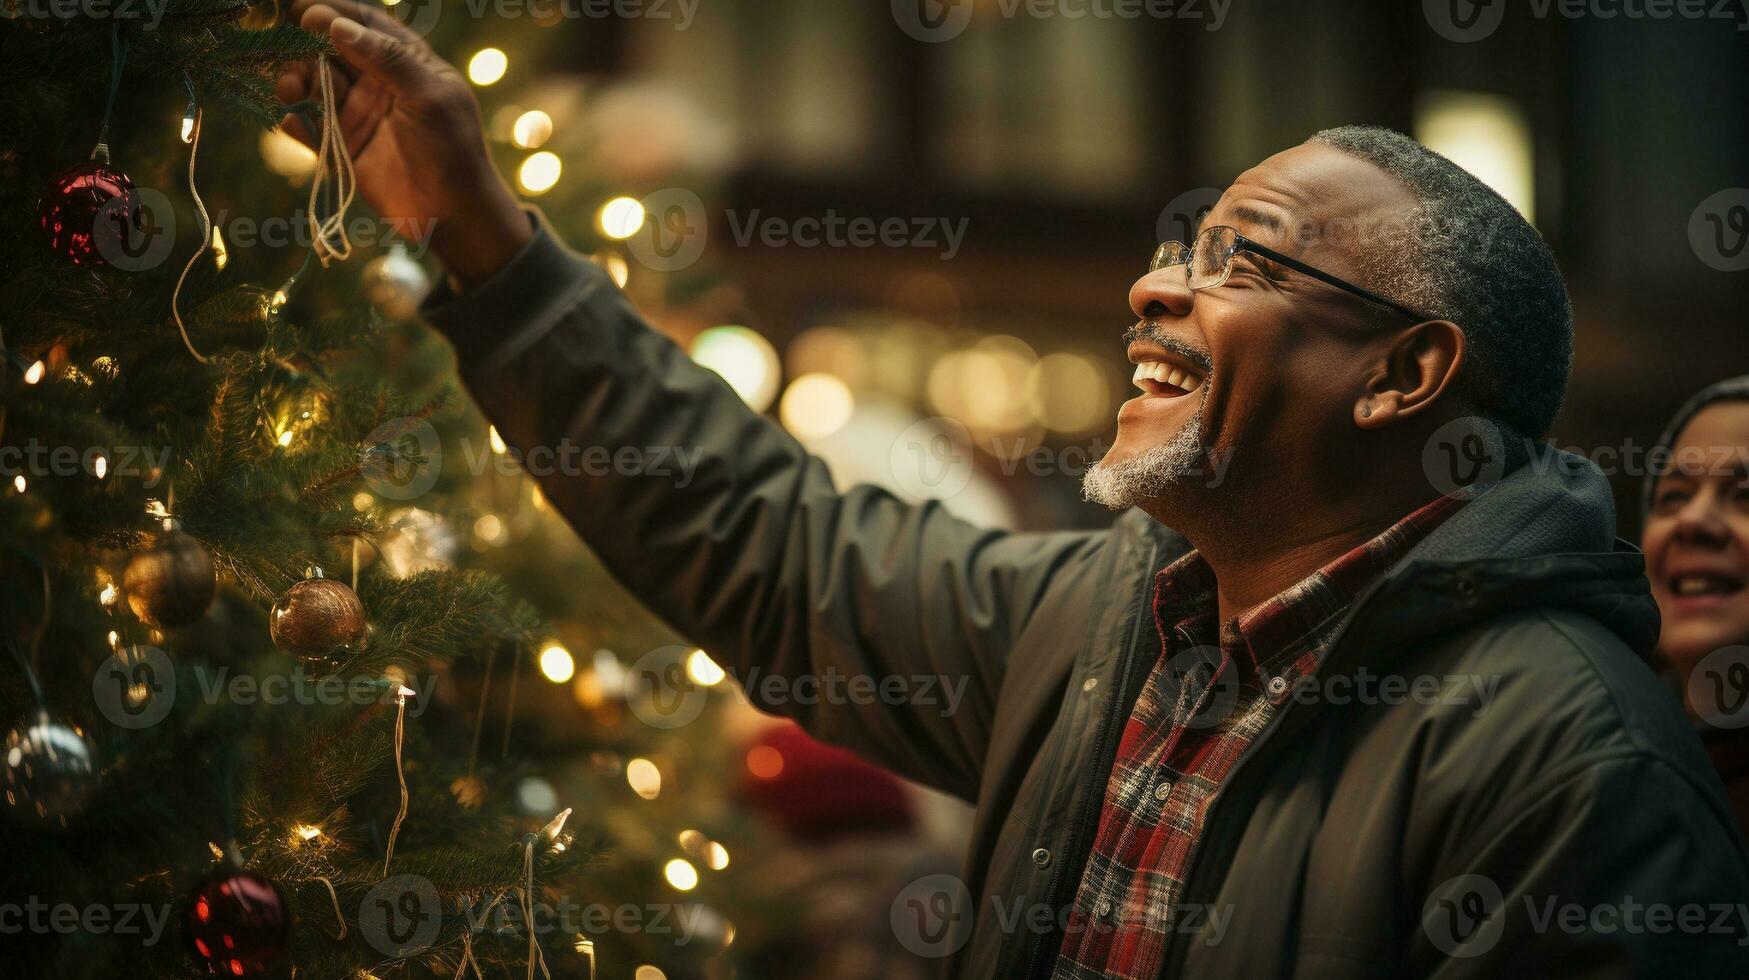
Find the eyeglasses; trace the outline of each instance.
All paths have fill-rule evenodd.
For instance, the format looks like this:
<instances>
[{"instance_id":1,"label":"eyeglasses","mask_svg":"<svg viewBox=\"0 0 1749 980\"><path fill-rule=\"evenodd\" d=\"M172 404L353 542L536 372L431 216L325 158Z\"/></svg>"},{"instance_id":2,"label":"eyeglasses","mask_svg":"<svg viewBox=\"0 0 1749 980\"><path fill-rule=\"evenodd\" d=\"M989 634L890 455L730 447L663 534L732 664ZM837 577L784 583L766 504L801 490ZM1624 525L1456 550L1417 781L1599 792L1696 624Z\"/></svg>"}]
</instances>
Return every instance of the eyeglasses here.
<instances>
[{"instance_id":1,"label":"eyeglasses","mask_svg":"<svg viewBox=\"0 0 1749 980\"><path fill-rule=\"evenodd\" d=\"M1149 272L1176 266L1185 266L1188 286L1192 290L1219 287L1229 278L1235 254L1241 251L1251 252L1293 270L1392 310L1419 324L1435 318L1417 312L1249 239L1230 226L1212 226L1200 232L1190 246L1177 241L1168 241L1158 246L1150 263Z\"/></svg>"}]
</instances>

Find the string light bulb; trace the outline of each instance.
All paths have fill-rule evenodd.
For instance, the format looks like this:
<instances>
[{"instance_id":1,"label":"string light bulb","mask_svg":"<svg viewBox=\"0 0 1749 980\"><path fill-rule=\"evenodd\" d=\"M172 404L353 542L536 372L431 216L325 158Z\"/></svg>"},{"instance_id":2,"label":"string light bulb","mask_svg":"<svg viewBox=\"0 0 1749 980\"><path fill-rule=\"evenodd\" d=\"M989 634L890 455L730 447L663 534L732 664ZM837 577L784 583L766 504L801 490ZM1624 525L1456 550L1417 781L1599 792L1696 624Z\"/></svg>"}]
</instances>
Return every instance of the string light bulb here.
<instances>
[{"instance_id":1,"label":"string light bulb","mask_svg":"<svg viewBox=\"0 0 1749 980\"><path fill-rule=\"evenodd\" d=\"M225 269L229 260L228 248L221 233L220 228L215 224L212 230L212 237L211 248L215 268L219 270Z\"/></svg>"}]
</instances>

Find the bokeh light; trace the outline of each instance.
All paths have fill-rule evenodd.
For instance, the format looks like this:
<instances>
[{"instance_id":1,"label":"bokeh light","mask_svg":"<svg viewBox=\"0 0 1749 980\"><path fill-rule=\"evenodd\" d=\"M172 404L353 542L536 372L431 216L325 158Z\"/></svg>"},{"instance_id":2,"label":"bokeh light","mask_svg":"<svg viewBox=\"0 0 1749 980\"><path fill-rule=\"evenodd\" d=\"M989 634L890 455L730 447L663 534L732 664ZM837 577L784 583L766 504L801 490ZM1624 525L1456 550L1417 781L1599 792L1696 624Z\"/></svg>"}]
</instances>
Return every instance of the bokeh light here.
<instances>
[{"instance_id":1,"label":"bokeh light","mask_svg":"<svg viewBox=\"0 0 1749 980\"><path fill-rule=\"evenodd\" d=\"M824 439L841 429L850 419L854 410L854 397L848 386L836 376L823 373L810 373L797 378L787 388L780 404L779 415L783 425L800 440Z\"/></svg>"},{"instance_id":2,"label":"bokeh light","mask_svg":"<svg viewBox=\"0 0 1749 980\"><path fill-rule=\"evenodd\" d=\"M679 858L669 860L664 868L664 876L670 885L678 891L690 891L697 886L699 879L698 871L689 861Z\"/></svg>"},{"instance_id":3,"label":"bokeh light","mask_svg":"<svg viewBox=\"0 0 1749 980\"><path fill-rule=\"evenodd\" d=\"M544 676L553 683L564 683L570 680L575 672L575 661L570 652L559 643L551 643L542 649L539 655L539 666Z\"/></svg>"},{"instance_id":4,"label":"bokeh light","mask_svg":"<svg viewBox=\"0 0 1749 980\"><path fill-rule=\"evenodd\" d=\"M759 779L771 779L781 774L784 767L784 761L780 752L773 747L761 745L749 750L746 760L750 773Z\"/></svg>"},{"instance_id":5,"label":"bokeh light","mask_svg":"<svg viewBox=\"0 0 1749 980\"><path fill-rule=\"evenodd\" d=\"M521 165L518 171L518 183L525 192L532 194L540 194L548 191L557 184L562 172L562 160L555 154L548 151L540 151L529 156Z\"/></svg>"},{"instance_id":6,"label":"bokeh light","mask_svg":"<svg viewBox=\"0 0 1749 980\"><path fill-rule=\"evenodd\" d=\"M467 66L467 73L470 81L479 86L489 86L501 80L507 72L508 58L504 51L494 47L488 47L480 50L471 57Z\"/></svg>"},{"instance_id":7,"label":"bokeh light","mask_svg":"<svg viewBox=\"0 0 1749 980\"><path fill-rule=\"evenodd\" d=\"M1105 374L1097 363L1082 355L1070 353L1053 353L1041 358L1027 373L1025 383L1026 402L1033 415L1048 428L1061 433L1081 433L1101 427L1109 421L1110 391Z\"/></svg>"},{"instance_id":8,"label":"bokeh light","mask_svg":"<svg viewBox=\"0 0 1749 980\"><path fill-rule=\"evenodd\" d=\"M732 387L747 405L757 412L765 411L776 396L780 373L780 364L776 351L764 337L749 328L738 326L721 326L703 330L693 342L691 355L696 362L716 372Z\"/></svg>"},{"instance_id":9,"label":"bokeh light","mask_svg":"<svg viewBox=\"0 0 1749 980\"><path fill-rule=\"evenodd\" d=\"M530 110L518 116L512 127L512 140L518 146L529 149L538 148L549 139L553 131L553 121L548 114L540 110Z\"/></svg>"},{"instance_id":10,"label":"bokeh light","mask_svg":"<svg viewBox=\"0 0 1749 980\"><path fill-rule=\"evenodd\" d=\"M686 663L687 675L693 682L706 687L714 686L722 682L726 677L726 672L701 649L696 649L688 657Z\"/></svg>"},{"instance_id":11,"label":"bokeh light","mask_svg":"<svg viewBox=\"0 0 1749 980\"><path fill-rule=\"evenodd\" d=\"M629 786L643 799L655 799L660 793L662 781L660 771L653 762L644 758L634 758L627 763L626 776Z\"/></svg>"},{"instance_id":12,"label":"bokeh light","mask_svg":"<svg viewBox=\"0 0 1749 980\"><path fill-rule=\"evenodd\" d=\"M621 240L629 238L642 227L647 217L644 207L637 199L627 196L620 196L611 199L602 205L598 213L598 225L603 234L610 238Z\"/></svg>"}]
</instances>

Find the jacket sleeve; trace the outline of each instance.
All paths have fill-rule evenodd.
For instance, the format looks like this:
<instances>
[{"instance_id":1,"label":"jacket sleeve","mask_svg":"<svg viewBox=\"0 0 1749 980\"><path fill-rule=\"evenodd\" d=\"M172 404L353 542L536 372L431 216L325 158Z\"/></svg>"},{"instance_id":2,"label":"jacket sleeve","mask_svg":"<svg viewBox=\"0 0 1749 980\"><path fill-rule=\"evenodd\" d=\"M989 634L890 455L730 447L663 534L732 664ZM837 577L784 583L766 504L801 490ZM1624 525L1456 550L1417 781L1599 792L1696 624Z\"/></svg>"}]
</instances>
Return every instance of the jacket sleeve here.
<instances>
[{"instance_id":1,"label":"jacket sleeve","mask_svg":"<svg viewBox=\"0 0 1749 980\"><path fill-rule=\"evenodd\" d=\"M1023 535L973 527L931 503L913 507L870 485L838 492L825 466L769 420L749 410L726 384L644 323L602 270L571 252L536 219L537 236L511 264L486 284L459 297L442 286L426 305L425 318L453 341L465 385L554 505L618 580L662 618L722 663L761 707L794 717L818 737L850 748L904 775L971 799L975 794L1005 657L1056 570L1106 534Z\"/></svg>"},{"instance_id":2,"label":"jacket sleeve","mask_svg":"<svg viewBox=\"0 0 1749 980\"><path fill-rule=\"evenodd\" d=\"M1632 752L1601 759L1575 760L1520 801L1485 839L1459 849L1431 881L1413 948L1422 965L1411 974L1446 980L1504 977L1623 978L1667 976L1737 978L1749 976L1749 886L1743 846L1718 801L1662 757Z\"/></svg>"}]
</instances>

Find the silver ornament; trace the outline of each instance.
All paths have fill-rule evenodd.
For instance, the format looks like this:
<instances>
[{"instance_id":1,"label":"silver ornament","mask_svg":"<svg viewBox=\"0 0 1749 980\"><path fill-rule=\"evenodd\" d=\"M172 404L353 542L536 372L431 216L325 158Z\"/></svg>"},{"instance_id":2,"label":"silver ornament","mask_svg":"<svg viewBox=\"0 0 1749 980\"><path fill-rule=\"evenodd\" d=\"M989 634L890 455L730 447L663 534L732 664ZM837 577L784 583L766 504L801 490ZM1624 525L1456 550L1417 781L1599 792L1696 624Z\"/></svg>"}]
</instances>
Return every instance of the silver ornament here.
<instances>
[{"instance_id":1,"label":"silver ornament","mask_svg":"<svg viewBox=\"0 0 1749 980\"><path fill-rule=\"evenodd\" d=\"M419 306L429 291L431 283L429 275L424 266L409 255L404 243L394 242L386 253L371 260L362 271L362 284L367 297L376 308L387 316L399 319L410 319L416 314Z\"/></svg>"},{"instance_id":2,"label":"silver ornament","mask_svg":"<svg viewBox=\"0 0 1749 980\"><path fill-rule=\"evenodd\" d=\"M3 803L16 819L28 826L49 829L63 829L84 810L100 784L94 745L78 728L54 720L45 712L14 725L5 739Z\"/></svg>"},{"instance_id":3,"label":"silver ornament","mask_svg":"<svg viewBox=\"0 0 1749 980\"><path fill-rule=\"evenodd\" d=\"M381 543L380 552L391 572L399 579L421 571L446 569L452 566L457 549L458 537L455 531L443 517L419 508L403 507L385 516L385 530L389 532Z\"/></svg>"}]
</instances>

